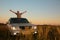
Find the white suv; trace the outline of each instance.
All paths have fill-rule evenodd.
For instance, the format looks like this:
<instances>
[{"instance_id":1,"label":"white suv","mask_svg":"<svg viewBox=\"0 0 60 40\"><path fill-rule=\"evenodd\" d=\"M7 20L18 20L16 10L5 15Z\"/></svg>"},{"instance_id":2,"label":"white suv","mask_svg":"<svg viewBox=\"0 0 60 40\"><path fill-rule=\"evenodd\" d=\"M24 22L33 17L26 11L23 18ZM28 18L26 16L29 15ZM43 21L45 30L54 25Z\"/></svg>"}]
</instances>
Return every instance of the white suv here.
<instances>
[{"instance_id":1,"label":"white suv","mask_svg":"<svg viewBox=\"0 0 60 40\"><path fill-rule=\"evenodd\" d=\"M27 26L30 27L35 25L30 23L29 22L26 18L10 18L8 24L7 24L10 32L11 34L12 35L16 35L20 33L20 29L24 29L26 25Z\"/></svg>"}]
</instances>

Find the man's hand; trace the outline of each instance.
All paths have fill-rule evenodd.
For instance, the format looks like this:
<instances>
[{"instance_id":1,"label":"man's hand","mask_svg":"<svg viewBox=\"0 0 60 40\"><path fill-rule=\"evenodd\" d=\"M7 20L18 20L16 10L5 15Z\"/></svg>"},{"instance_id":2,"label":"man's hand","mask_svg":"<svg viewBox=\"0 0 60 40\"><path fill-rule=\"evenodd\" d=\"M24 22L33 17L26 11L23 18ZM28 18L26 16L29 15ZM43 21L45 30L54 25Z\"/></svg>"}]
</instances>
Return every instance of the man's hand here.
<instances>
[{"instance_id":1,"label":"man's hand","mask_svg":"<svg viewBox=\"0 0 60 40\"><path fill-rule=\"evenodd\" d=\"M14 13L17 13L11 10L8 10Z\"/></svg>"},{"instance_id":2,"label":"man's hand","mask_svg":"<svg viewBox=\"0 0 60 40\"><path fill-rule=\"evenodd\" d=\"M11 11L13 10L8 10Z\"/></svg>"}]
</instances>

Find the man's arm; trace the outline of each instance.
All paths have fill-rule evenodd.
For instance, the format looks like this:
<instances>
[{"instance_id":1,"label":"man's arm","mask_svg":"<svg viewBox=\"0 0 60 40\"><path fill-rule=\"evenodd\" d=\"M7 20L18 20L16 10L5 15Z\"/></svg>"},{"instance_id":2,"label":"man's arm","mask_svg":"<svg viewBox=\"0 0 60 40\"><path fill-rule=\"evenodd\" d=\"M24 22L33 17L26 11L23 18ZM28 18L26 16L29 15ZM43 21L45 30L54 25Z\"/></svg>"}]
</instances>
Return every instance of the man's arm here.
<instances>
[{"instance_id":1,"label":"man's arm","mask_svg":"<svg viewBox=\"0 0 60 40\"><path fill-rule=\"evenodd\" d=\"M28 11L24 11L24 12L21 13L23 14L27 12Z\"/></svg>"},{"instance_id":2,"label":"man's arm","mask_svg":"<svg viewBox=\"0 0 60 40\"><path fill-rule=\"evenodd\" d=\"M17 13L11 10L8 10L14 13Z\"/></svg>"}]
</instances>

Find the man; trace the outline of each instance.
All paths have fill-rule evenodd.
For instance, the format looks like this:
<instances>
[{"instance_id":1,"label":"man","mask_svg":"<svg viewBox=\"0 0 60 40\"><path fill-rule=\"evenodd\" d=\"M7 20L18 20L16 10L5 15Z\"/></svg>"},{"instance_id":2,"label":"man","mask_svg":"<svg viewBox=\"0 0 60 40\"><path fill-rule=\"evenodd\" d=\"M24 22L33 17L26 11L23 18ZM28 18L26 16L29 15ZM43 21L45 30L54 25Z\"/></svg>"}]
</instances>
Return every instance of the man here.
<instances>
[{"instance_id":1,"label":"man","mask_svg":"<svg viewBox=\"0 0 60 40\"><path fill-rule=\"evenodd\" d=\"M21 15L27 12L27 11L22 12L20 13L19 11L15 12L11 10L8 10L16 14L17 16L17 18L21 18Z\"/></svg>"}]
</instances>

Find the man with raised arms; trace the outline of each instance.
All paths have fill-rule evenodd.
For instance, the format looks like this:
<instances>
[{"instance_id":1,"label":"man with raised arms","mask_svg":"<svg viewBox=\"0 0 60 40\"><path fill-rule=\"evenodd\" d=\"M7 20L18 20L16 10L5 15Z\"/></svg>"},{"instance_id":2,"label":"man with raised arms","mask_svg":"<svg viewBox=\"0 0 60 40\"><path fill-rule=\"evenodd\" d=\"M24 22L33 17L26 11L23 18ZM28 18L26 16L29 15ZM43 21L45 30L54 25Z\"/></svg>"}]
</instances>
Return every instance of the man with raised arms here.
<instances>
[{"instance_id":1,"label":"man with raised arms","mask_svg":"<svg viewBox=\"0 0 60 40\"><path fill-rule=\"evenodd\" d=\"M19 11L15 12L11 10L8 11L12 11L10 12L15 13L17 16L17 18L21 18L21 15L27 12L27 11L22 12L20 13Z\"/></svg>"}]
</instances>

